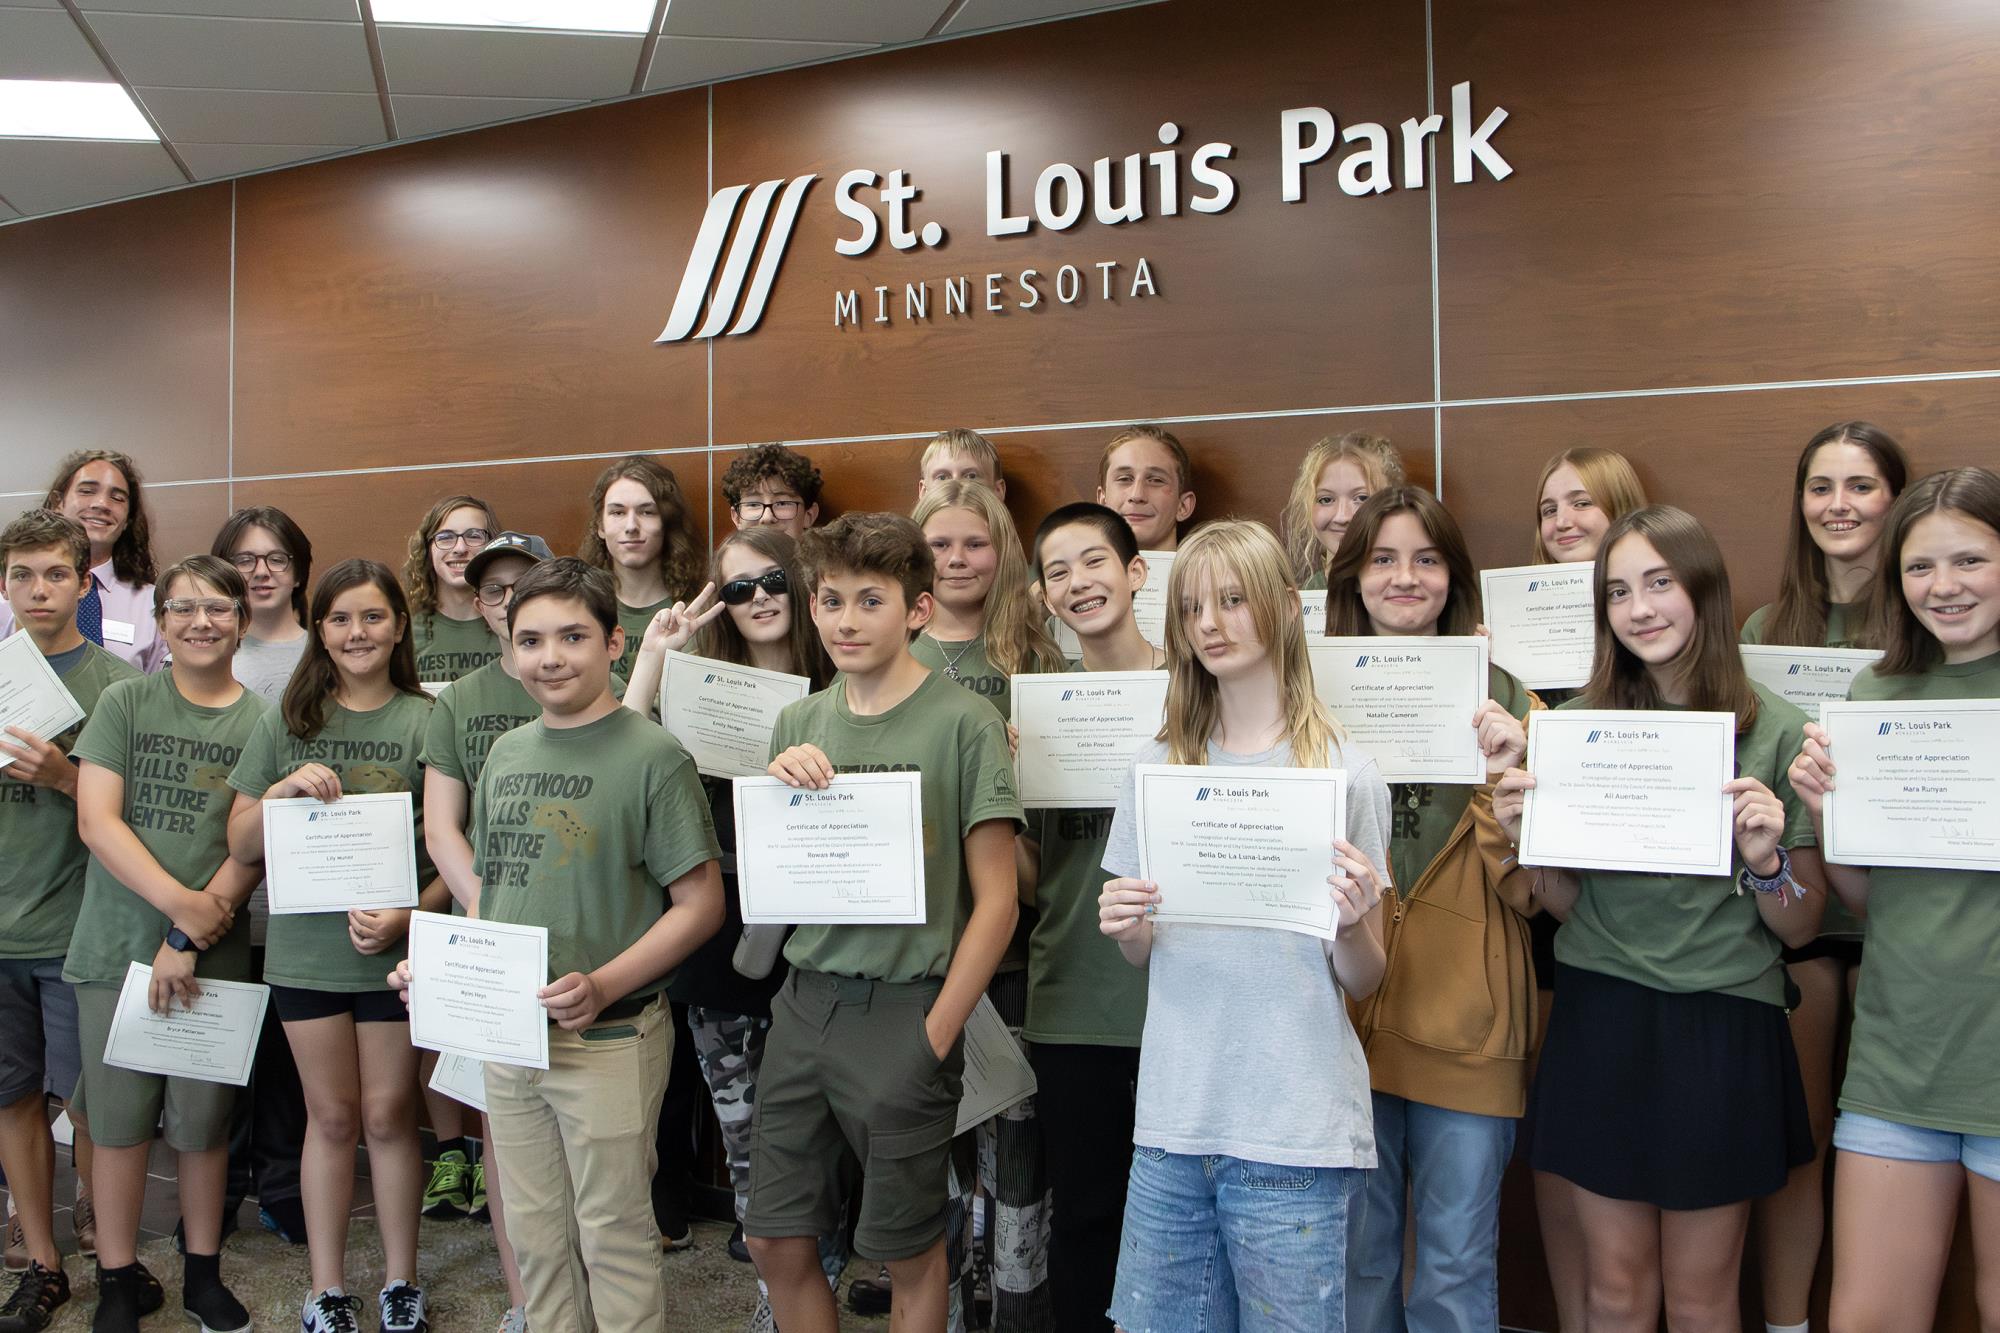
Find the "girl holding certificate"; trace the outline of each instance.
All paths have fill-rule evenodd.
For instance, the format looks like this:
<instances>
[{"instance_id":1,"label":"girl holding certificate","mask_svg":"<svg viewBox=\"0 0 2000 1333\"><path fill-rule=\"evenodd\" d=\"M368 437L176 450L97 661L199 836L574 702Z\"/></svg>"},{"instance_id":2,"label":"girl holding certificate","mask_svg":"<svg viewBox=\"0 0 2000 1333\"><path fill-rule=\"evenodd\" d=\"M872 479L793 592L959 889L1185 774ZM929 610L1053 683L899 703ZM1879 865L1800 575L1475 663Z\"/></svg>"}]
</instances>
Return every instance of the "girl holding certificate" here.
<instances>
[{"instance_id":1,"label":"girl holding certificate","mask_svg":"<svg viewBox=\"0 0 2000 1333\"><path fill-rule=\"evenodd\" d=\"M343 1290L356 1144L365 1137L387 1269L377 1302L384 1331L415 1333L427 1325L424 1295L415 1284L420 1200L425 1176L417 1122L418 1060L409 1038L407 1010L383 978L404 957L409 908L287 913L280 901L270 921L265 978L299 1070L308 1114L301 1178L312 1277L301 1321L305 1333L344 1333L356 1327L358 1301ZM250 864L266 859L263 802L310 797L327 803L357 792L408 792L421 813L423 780L420 757L432 702L419 685L404 596L391 570L375 561L350 559L323 574L310 600L307 649L278 709L261 720L228 782L237 793L229 823L231 855ZM444 907L444 883L433 879L426 892L432 911ZM418 836L418 882L433 875Z\"/></svg>"},{"instance_id":2,"label":"girl holding certificate","mask_svg":"<svg viewBox=\"0 0 2000 1333\"><path fill-rule=\"evenodd\" d=\"M644 632L657 613L694 594L701 571L700 545L692 530L689 506L673 472L650 457L634 456L607 467L596 480L589 499L590 524L578 554L590 564L611 573L617 586L619 622L625 633L625 647L613 671L629 679Z\"/></svg>"},{"instance_id":3,"label":"girl holding certificate","mask_svg":"<svg viewBox=\"0 0 2000 1333\"><path fill-rule=\"evenodd\" d=\"M256 868L229 855L227 778L266 705L234 679L230 666L247 617L245 581L233 565L203 554L170 566L156 586L155 626L172 657L167 670L107 687L72 752L81 761L77 794L79 834L92 855L63 977L76 986L84 1070L78 1099L86 1104L96 1150L91 1170L97 1209L98 1307L91 1322L95 1333L137 1333L142 1318L165 1304L161 1284L136 1259L151 1144L164 1110L166 1142L178 1155L180 1200L186 1247L182 1300L185 1311L207 1333L249 1329L250 1316L220 1280L219 1261L231 1110L238 1090L228 1084L136 1072L103 1062L123 982L134 962L152 967L148 1001L156 1013L193 998L200 978L246 981L250 968L250 932L244 905L258 878Z\"/></svg>"},{"instance_id":4,"label":"girl holding certificate","mask_svg":"<svg viewBox=\"0 0 2000 1333\"><path fill-rule=\"evenodd\" d=\"M1822 895L1799 888L1822 883L1815 837L1785 772L1804 740L1804 714L1747 677L1734 641L1728 575L1713 537L1681 509L1653 505L1609 525L1594 572L1596 651L1592 678L1568 708L1692 710L1734 714L1736 777L1721 786L1731 803L1734 875L1541 869L1539 894L1565 918L1555 944L1563 998L1552 1019L1531 1097L1533 1166L1573 1182L1584 1227L1588 1327L1596 1330L1654 1330L1662 1301L1677 1328L1736 1327L1737 1285L1750 1199L1776 1192L1812 1152L1809 1118L1784 1010L1790 1001L1779 948L1802 943L1816 932ZM1508 839L1518 842L1529 771L1514 768L1497 784L1493 811Z\"/></svg>"},{"instance_id":5,"label":"girl holding certificate","mask_svg":"<svg viewBox=\"0 0 2000 1333\"><path fill-rule=\"evenodd\" d=\"M420 681L452 682L496 658L499 648L479 611L465 572L469 563L500 529L492 506L471 495L452 495L435 502L411 538L402 575L411 617L411 637Z\"/></svg>"},{"instance_id":6,"label":"girl holding certificate","mask_svg":"<svg viewBox=\"0 0 2000 1333\"><path fill-rule=\"evenodd\" d=\"M1229 519L1202 526L1183 544L1169 576L1167 653L1170 682L1161 734L1133 762L1240 766L1248 779L1261 767L1345 768L1347 824L1327 849L1338 936L1332 943L1290 930L1152 920L1155 907L1174 895L1173 879L1141 880L1133 776L1115 812L1103 864L1114 875L1099 897L1100 928L1148 978L1148 1005L1141 1048L1131 1176L1111 1317L1124 1328L1234 1328L1241 1312L1262 1310L1259 1325L1335 1330L1344 1328L1348 1218L1365 1169L1376 1166L1366 1060L1347 1013L1347 999L1370 996L1385 971L1379 910L1388 842L1388 794L1373 760L1345 742L1315 693L1289 560L1269 528Z\"/></svg>"},{"instance_id":7,"label":"girl holding certificate","mask_svg":"<svg viewBox=\"0 0 2000 1333\"><path fill-rule=\"evenodd\" d=\"M1324 589L1327 585L1326 570L1357 510L1376 492L1406 482L1402 462L1390 441L1381 436L1357 431L1319 439L1307 450L1280 518L1280 532L1296 578L1303 589Z\"/></svg>"},{"instance_id":8,"label":"girl holding certificate","mask_svg":"<svg viewBox=\"0 0 2000 1333\"><path fill-rule=\"evenodd\" d=\"M1862 647L1881 563L1884 522L1907 477L1907 461L1898 443L1878 426L1858 421L1829 425L1809 440L1799 456L1778 600L1751 613L1740 633L1741 642L1837 648ZM1823 1155L1833 1135L1835 1036L1853 987L1862 950L1862 923L1836 901L1828 901L1819 937L1784 954L1788 971L1801 996L1789 1015L1814 1131L1815 1159L1794 1171L1784 1191L1759 1202L1755 1217L1766 1320L1775 1329L1791 1331L1805 1324L1825 1226Z\"/></svg>"},{"instance_id":9,"label":"girl holding certificate","mask_svg":"<svg viewBox=\"0 0 2000 1333\"><path fill-rule=\"evenodd\" d=\"M1391 886L1383 924L1388 967L1375 994L1356 1008L1356 1025L1369 1059L1378 1166L1359 1197L1349 1233L1348 1313L1357 1328L1437 1330L1498 1326L1498 1218L1501 1183L1525 1101L1536 1006L1526 917L1536 911L1533 873L1522 867L1492 814L1492 788L1401 781L1391 785ZM1459 528L1444 507L1424 489L1400 486L1379 492L1360 508L1328 570L1327 633L1338 636L1473 635L1481 617L1477 576ZM1466 724L1476 730L1491 775L1519 765L1527 748L1523 720L1536 700L1508 671L1489 665L1489 697ZM1416 1264L1406 1301L1403 1274L1406 1197L1415 1203Z\"/></svg>"},{"instance_id":10,"label":"girl holding certificate","mask_svg":"<svg viewBox=\"0 0 2000 1333\"><path fill-rule=\"evenodd\" d=\"M1833 1141L1836 1150L1832 1316L1835 1327L1918 1330L1931 1327L1963 1190L1970 1194L1981 1319L1991 1328L2000 1318L2000 1010L2000 874L1971 870L1828 866L1834 889L1868 921L1851 1041ZM2000 699L2000 473L1969 467L1926 477L1905 491L1887 515L1882 545L1886 585L1878 624L1884 656L1849 687L1852 701ZM1825 793L1837 785L1839 760L1823 731L1814 724L1791 777L1818 825Z\"/></svg>"}]
</instances>

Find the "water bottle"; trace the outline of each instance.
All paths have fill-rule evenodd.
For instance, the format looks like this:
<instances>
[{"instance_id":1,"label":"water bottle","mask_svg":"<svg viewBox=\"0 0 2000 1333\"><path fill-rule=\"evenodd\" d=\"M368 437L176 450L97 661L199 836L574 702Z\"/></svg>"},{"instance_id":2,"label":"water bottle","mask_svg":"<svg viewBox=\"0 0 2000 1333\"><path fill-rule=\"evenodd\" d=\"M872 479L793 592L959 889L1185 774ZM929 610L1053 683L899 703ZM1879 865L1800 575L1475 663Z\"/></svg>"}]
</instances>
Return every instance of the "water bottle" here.
<instances>
[{"instance_id":1,"label":"water bottle","mask_svg":"<svg viewBox=\"0 0 2000 1333\"><path fill-rule=\"evenodd\" d=\"M752 979L763 979L771 973L779 957L788 929L782 924L757 924L744 926L733 956L733 967L739 974Z\"/></svg>"}]
</instances>

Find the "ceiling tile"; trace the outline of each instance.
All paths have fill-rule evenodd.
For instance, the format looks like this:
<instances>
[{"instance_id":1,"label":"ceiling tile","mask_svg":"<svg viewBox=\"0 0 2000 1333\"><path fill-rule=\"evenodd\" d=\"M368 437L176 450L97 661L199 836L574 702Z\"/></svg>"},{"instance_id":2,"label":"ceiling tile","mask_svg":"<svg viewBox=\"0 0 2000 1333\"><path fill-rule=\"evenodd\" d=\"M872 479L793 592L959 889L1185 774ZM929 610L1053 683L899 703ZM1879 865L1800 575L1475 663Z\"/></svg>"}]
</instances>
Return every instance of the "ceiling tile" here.
<instances>
[{"instance_id":1,"label":"ceiling tile","mask_svg":"<svg viewBox=\"0 0 2000 1333\"><path fill-rule=\"evenodd\" d=\"M378 28L390 91L395 94L590 99L628 94L644 39L640 34L583 34L383 25Z\"/></svg>"},{"instance_id":2,"label":"ceiling tile","mask_svg":"<svg viewBox=\"0 0 2000 1333\"><path fill-rule=\"evenodd\" d=\"M360 18L357 0L76 0L81 10L204 16L322 20L358 22Z\"/></svg>"},{"instance_id":3,"label":"ceiling tile","mask_svg":"<svg viewBox=\"0 0 2000 1333\"><path fill-rule=\"evenodd\" d=\"M61 9L0 8L0 78L21 79L108 81L111 76L69 15Z\"/></svg>"},{"instance_id":4,"label":"ceiling tile","mask_svg":"<svg viewBox=\"0 0 2000 1333\"><path fill-rule=\"evenodd\" d=\"M1131 7L1136 4L1154 3L1158 0L1065 0L965 0L964 5L942 29L942 35L957 35L1012 24L1076 15L1111 8Z\"/></svg>"},{"instance_id":5,"label":"ceiling tile","mask_svg":"<svg viewBox=\"0 0 2000 1333\"><path fill-rule=\"evenodd\" d=\"M582 104L570 99L508 97L465 97L422 95L392 95L399 137L410 137L472 127Z\"/></svg>"},{"instance_id":6,"label":"ceiling tile","mask_svg":"<svg viewBox=\"0 0 2000 1333\"><path fill-rule=\"evenodd\" d=\"M362 26L357 23L197 17L99 12L90 17L91 26L134 86L371 93L375 87Z\"/></svg>"},{"instance_id":7,"label":"ceiling tile","mask_svg":"<svg viewBox=\"0 0 2000 1333\"><path fill-rule=\"evenodd\" d=\"M0 203L0 221L8 220L20 216L18 213L3 203Z\"/></svg>"},{"instance_id":8,"label":"ceiling tile","mask_svg":"<svg viewBox=\"0 0 2000 1333\"><path fill-rule=\"evenodd\" d=\"M177 142L176 149L199 180L211 180L308 160L350 150L350 145L195 144Z\"/></svg>"},{"instance_id":9,"label":"ceiling tile","mask_svg":"<svg viewBox=\"0 0 2000 1333\"><path fill-rule=\"evenodd\" d=\"M9 7L22 8L62 10L61 0L7 0Z\"/></svg>"},{"instance_id":10,"label":"ceiling tile","mask_svg":"<svg viewBox=\"0 0 2000 1333\"><path fill-rule=\"evenodd\" d=\"M664 36L658 42L645 84L647 92L711 82L815 60L870 50L869 44Z\"/></svg>"},{"instance_id":11,"label":"ceiling tile","mask_svg":"<svg viewBox=\"0 0 2000 1333\"><path fill-rule=\"evenodd\" d=\"M297 93L207 89L167 89L141 87L135 89L170 141L216 144L331 143L350 146L383 142L386 136L379 100L374 93Z\"/></svg>"},{"instance_id":12,"label":"ceiling tile","mask_svg":"<svg viewBox=\"0 0 2000 1333\"><path fill-rule=\"evenodd\" d=\"M0 195L27 216L107 201L138 193L186 184L185 179L160 145L148 143L108 143L95 141L0 139Z\"/></svg>"},{"instance_id":13,"label":"ceiling tile","mask_svg":"<svg viewBox=\"0 0 2000 1333\"><path fill-rule=\"evenodd\" d=\"M949 6L949 0L870 0L866 3L828 3L824 0L795 0L791 3L746 3L742 0L672 0L661 29L666 35L808 41L854 42L868 44L915 41L924 37Z\"/></svg>"}]
</instances>

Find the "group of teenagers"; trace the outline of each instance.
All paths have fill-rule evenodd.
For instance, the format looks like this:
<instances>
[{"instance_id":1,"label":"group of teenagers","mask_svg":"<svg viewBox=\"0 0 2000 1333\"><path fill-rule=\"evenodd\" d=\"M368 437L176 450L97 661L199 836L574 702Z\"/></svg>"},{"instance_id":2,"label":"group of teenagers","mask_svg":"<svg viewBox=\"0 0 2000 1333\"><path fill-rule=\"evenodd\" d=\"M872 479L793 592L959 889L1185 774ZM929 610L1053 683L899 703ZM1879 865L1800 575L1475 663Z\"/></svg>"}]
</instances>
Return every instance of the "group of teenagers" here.
<instances>
[{"instance_id":1,"label":"group of teenagers","mask_svg":"<svg viewBox=\"0 0 2000 1333\"><path fill-rule=\"evenodd\" d=\"M8 731L0 777L0 1148L21 1272L0 1312L0 1333L42 1330L71 1295L54 1232L51 1098L75 1130L78 1238L96 1260L94 1333L130 1333L166 1296L136 1254L153 1137L178 1154L184 1311L206 1333L251 1327L219 1271L239 1089L106 1065L102 1053L128 966L149 965L154 1009L185 1003L204 979L263 980L304 1098L297 1195L312 1268L303 1333L363 1328L345 1273L357 1145L364 1144L385 1262L375 1320L386 1333L428 1329L417 1235L440 1181L489 1210L510 1299L502 1331L663 1330L665 1264L649 1186L676 1042L690 1042L712 1101L760 1294L752 1327L830 1333L851 1245L902 1331L964 1329L977 1265L996 1330L1496 1330L1501 1177L1518 1148L1528 1160L1562 1330L1737 1329L1743 1251L1755 1243L1767 1330L1804 1330L1823 1241L1827 1152L1835 1150L1831 1324L1839 1331L1929 1329L1965 1198L1983 1326L2000 1329L2000 885L1989 872L1835 866L1816 850L1839 758L1813 719L1745 676L1738 642L1880 649L1851 687L1856 700L2000 697L2000 473L1967 466L1912 480L1902 448L1878 426L1846 421L1805 443L1789 503L1769 509L1780 593L1738 630L1721 550L1694 515L1649 501L1629 460L1598 447L1558 452L1520 497L1524 558L1594 564L1595 665L1580 689L1531 691L1497 665L1474 716L1486 784L1389 783L1314 692L1307 638L1482 633L1479 579L1456 521L1379 436L1353 432L1308 448L1276 527L1236 517L1201 522L1188 451L1157 425L1126 428L1104 446L1095 497L1055 509L1022 541L997 450L973 431L945 431L923 452L914 511L820 518L821 473L781 444L749 450L721 480L735 527L703 563L684 492L656 459L623 459L597 479L580 555L563 558L468 494L441 498L412 535L404 569L348 558L311 580L311 543L280 509L239 510L206 552L156 571L136 463L104 450L65 459L45 504L0 532L7 606L88 716L62 738ZM1142 879L1131 776L1113 809L1024 809L1014 786L1011 676L1067 671L1166 671L1164 725L1132 763L1344 768L1349 796L1327 852L1337 937L1154 919L1175 879ZM808 678L813 691L778 717L768 773L816 789L849 772L921 773L925 924L796 926L772 970L740 969L731 783L701 774L656 711L669 650ZM483 1114L431 1093L407 1026L406 910L262 916L262 801L410 791L424 909L548 928L549 1068L485 1067ZM1733 875L1640 874L1520 864L1529 713L1543 707L1723 710L1737 717ZM1022 1040L1037 1093L961 1139L962 1029L983 996ZM1134 617L1151 552L1172 554L1161 644ZM1325 589L1325 622L1306 623L1298 590ZM440 1151L427 1166L417 1126L424 1097Z\"/></svg>"}]
</instances>

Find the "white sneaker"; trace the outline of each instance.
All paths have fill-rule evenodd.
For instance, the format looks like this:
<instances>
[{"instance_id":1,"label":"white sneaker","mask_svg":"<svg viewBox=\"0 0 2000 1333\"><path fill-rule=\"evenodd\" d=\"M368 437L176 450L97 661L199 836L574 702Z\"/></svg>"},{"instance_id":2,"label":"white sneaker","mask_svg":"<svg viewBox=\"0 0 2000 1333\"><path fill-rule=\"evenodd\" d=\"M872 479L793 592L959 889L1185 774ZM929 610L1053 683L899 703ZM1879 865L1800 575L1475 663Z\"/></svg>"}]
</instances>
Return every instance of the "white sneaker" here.
<instances>
[{"instance_id":1,"label":"white sneaker","mask_svg":"<svg viewBox=\"0 0 2000 1333\"><path fill-rule=\"evenodd\" d=\"M309 1298L302 1311L302 1333L359 1333L358 1314L358 1301L338 1288L330 1288Z\"/></svg>"},{"instance_id":2,"label":"white sneaker","mask_svg":"<svg viewBox=\"0 0 2000 1333\"><path fill-rule=\"evenodd\" d=\"M528 1333L528 1324L525 1306L515 1306L509 1308L503 1315L497 1333Z\"/></svg>"},{"instance_id":3,"label":"white sneaker","mask_svg":"<svg viewBox=\"0 0 2000 1333\"><path fill-rule=\"evenodd\" d=\"M430 1333L425 1298L421 1289L407 1282L399 1281L382 1290L378 1297L381 1333Z\"/></svg>"}]
</instances>

